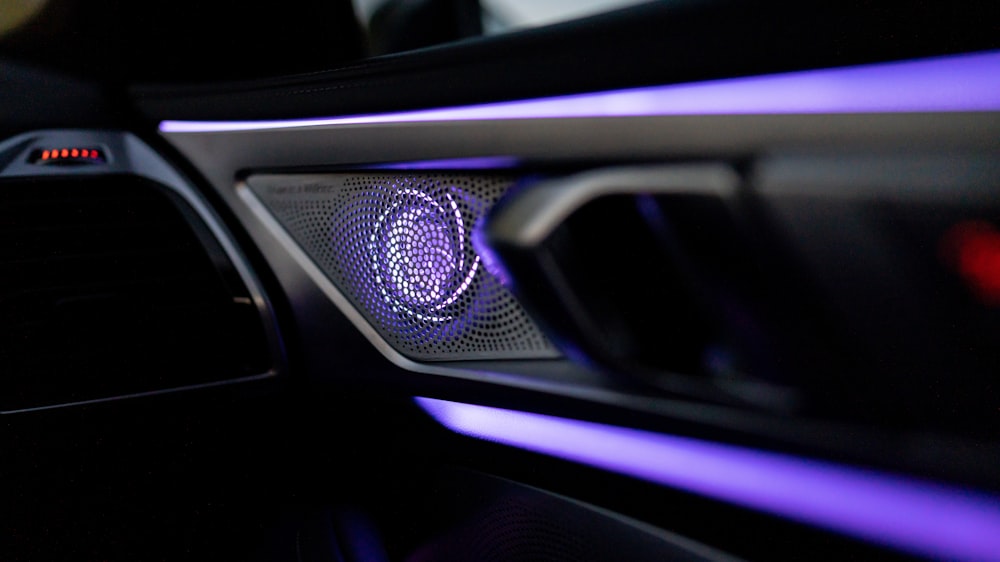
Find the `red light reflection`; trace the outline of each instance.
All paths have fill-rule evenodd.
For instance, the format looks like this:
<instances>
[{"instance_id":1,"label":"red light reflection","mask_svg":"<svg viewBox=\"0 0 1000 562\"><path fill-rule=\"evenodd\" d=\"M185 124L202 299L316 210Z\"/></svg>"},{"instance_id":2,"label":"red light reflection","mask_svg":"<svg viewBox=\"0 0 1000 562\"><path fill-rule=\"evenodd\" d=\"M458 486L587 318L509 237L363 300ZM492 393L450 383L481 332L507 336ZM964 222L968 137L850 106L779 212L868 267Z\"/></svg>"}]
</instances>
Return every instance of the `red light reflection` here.
<instances>
[{"instance_id":1,"label":"red light reflection","mask_svg":"<svg viewBox=\"0 0 1000 562\"><path fill-rule=\"evenodd\" d=\"M990 223L983 221L964 221L954 226L945 233L941 243L942 256L959 274L968 286L983 303L994 306L1000 305L1000 231Z\"/></svg>"}]
</instances>

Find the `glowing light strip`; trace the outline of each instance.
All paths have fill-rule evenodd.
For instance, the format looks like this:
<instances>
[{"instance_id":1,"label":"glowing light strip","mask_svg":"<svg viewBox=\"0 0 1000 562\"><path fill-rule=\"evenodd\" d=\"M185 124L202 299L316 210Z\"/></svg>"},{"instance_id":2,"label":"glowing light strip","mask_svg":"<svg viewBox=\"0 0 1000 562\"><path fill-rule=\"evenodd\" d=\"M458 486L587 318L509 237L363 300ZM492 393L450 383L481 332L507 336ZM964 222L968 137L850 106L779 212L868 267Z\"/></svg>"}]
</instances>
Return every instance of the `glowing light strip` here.
<instances>
[{"instance_id":1,"label":"glowing light strip","mask_svg":"<svg viewBox=\"0 0 1000 562\"><path fill-rule=\"evenodd\" d=\"M324 118L265 121L162 121L160 131L168 133L247 131L339 125L448 121L650 116L667 115L839 113L991 111L1000 110L1000 51L978 53L899 62L652 87L487 104L380 114Z\"/></svg>"},{"instance_id":2,"label":"glowing light strip","mask_svg":"<svg viewBox=\"0 0 1000 562\"><path fill-rule=\"evenodd\" d=\"M920 480L758 450L576 420L419 397L415 401L441 424L458 433L570 460L768 512L918 554L953 560L1000 560L1000 498L965 489L934 484Z\"/></svg>"},{"instance_id":3,"label":"glowing light strip","mask_svg":"<svg viewBox=\"0 0 1000 562\"><path fill-rule=\"evenodd\" d=\"M519 159L513 157L497 156L493 157L446 159L381 164L367 167L371 169L388 170L470 170L514 168L520 163Z\"/></svg>"}]
</instances>

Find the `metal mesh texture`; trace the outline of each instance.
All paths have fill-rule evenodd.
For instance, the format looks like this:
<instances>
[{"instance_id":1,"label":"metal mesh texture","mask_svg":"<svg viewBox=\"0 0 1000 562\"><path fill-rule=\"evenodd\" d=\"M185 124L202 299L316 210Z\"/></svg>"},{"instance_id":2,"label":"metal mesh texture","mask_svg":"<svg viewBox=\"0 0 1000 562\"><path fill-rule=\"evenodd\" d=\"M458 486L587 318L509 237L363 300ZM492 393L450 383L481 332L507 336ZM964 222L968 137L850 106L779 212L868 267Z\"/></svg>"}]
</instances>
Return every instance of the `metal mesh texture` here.
<instances>
[{"instance_id":1,"label":"metal mesh texture","mask_svg":"<svg viewBox=\"0 0 1000 562\"><path fill-rule=\"evenodd\" d=\"M274 216L378 332L397 351L416 360L434 361L554 357L558 354L515 299L487 269L471 243L471 232L483 215L514 184L514 178L488 175L402 174L362 174L340 173L317 175L264 175L251 177L247 184Z\"/></svg>"}]
</instances>

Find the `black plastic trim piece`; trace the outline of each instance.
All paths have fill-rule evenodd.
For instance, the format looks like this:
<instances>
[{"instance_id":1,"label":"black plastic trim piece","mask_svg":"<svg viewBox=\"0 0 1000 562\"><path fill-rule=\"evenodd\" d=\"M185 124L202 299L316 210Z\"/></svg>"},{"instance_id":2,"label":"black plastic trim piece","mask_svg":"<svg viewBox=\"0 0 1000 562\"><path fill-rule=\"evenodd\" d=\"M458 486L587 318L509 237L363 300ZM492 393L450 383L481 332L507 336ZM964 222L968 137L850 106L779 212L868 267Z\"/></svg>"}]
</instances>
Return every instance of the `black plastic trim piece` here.
<instances>
[{"instance_id":1,"label":"black plastic trim piece","mask_svg":"<svg viewBox=\"0 0 1000 562\"><path fill-rule=\"evenodd\" d=\"M186 86L141 84L130 92L140 113L148 119L227 120L315 117L391 111L480 103L658 84L664 84L905 59L991 49L999 46L1000 4L985 2L922 3L918 9L900 10L891 5L861 1L757 2L741 0L688 0L677 2L656 2L562 24L361 61L322 72L256 81Z\"/></svg>"},{"instance_id":2,"label":"black plastic trim piece","mask_svg":"<svg viewBox=\"0 0 1000 562\"><path fill-rule=\"evenodd\" d=\"M195 231L197 236L211 237L211 245L219 249L219 259L229 261L249 295L247 302L261 319L266 340L269 369L258 374L170 388L168 383L166 388L119 395L112 395L73 401L48 404L33 404L22 407L13 407L0 413L6 414L96 403L183 390L211 387L229 383L272 378L286 370L284 345L269 300L255 274L232 239L226 228L203 198L183 177L144 143L129 133L110 131L72 130L48 130L28 133L0 142L0 162L6 162L6 166L0 170L0 179L43 179L90 178L131 175L150 180L163 187L189 207L204 232ZM100 146L107 160L104 166L35 166L28 157L40 148L51 146Z\"/></svg>"}]
</instances>

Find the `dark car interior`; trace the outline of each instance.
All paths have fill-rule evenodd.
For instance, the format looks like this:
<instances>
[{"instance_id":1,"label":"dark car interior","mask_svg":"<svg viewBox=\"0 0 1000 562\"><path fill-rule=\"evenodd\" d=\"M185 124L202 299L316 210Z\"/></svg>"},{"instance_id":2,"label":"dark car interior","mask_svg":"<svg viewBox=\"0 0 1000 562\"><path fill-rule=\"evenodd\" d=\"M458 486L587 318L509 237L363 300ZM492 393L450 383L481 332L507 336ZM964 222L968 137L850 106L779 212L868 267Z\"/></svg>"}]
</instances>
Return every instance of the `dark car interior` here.
<instances>
[{"instance_id":1,"label":"dark car interior","mask_svg":"<svg viewBox=\"0 0 1000 562\"><path fill-rule=\"evenodd\" d=\"M995 2L757 1L293 0L246 3L227 0L0 0L0 560L345 562L755 560L1000 560L1000 5Z\"/></svg>"}]
</instances>

